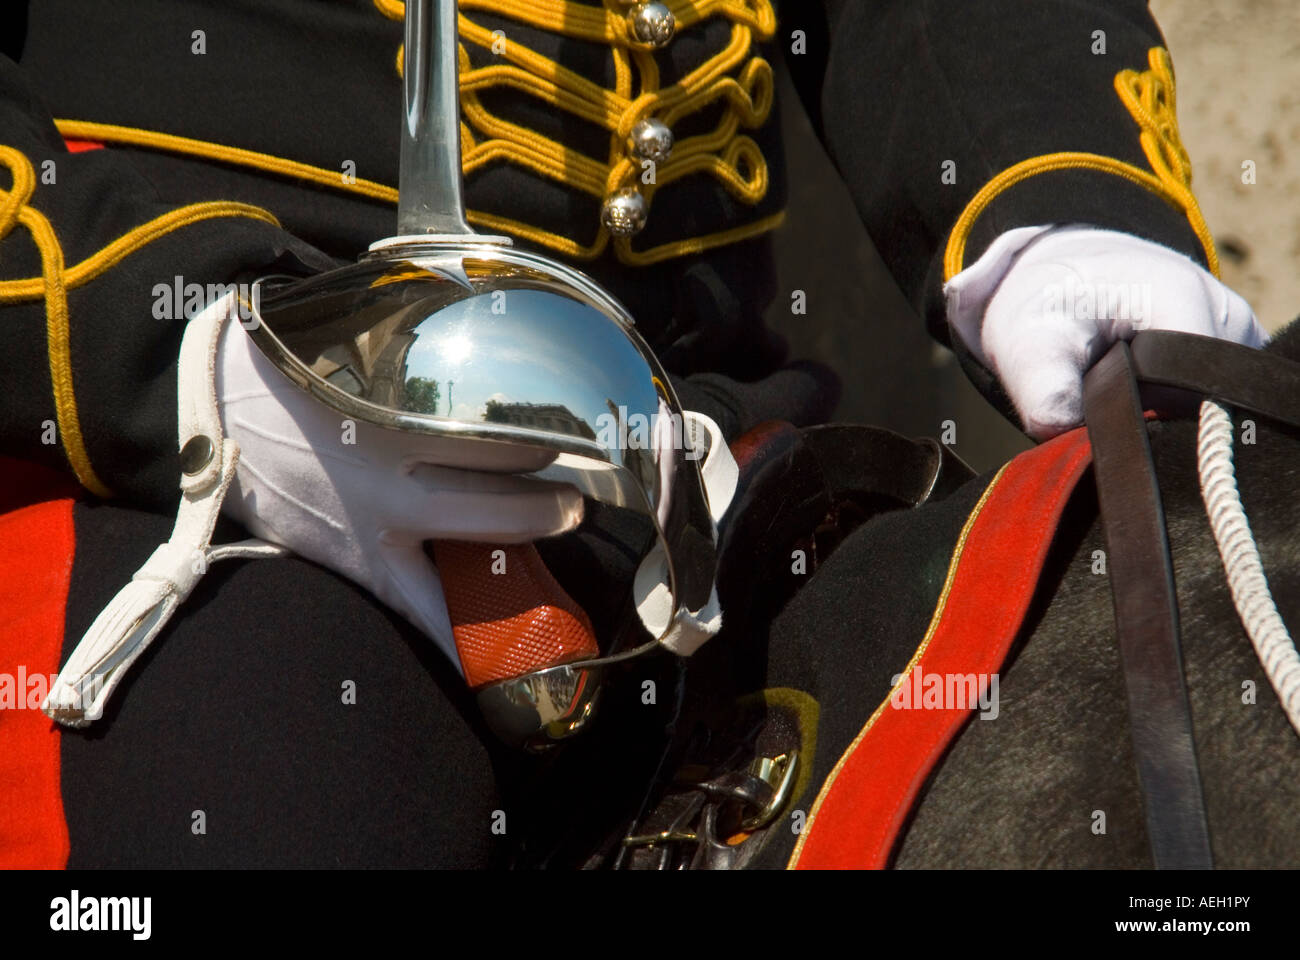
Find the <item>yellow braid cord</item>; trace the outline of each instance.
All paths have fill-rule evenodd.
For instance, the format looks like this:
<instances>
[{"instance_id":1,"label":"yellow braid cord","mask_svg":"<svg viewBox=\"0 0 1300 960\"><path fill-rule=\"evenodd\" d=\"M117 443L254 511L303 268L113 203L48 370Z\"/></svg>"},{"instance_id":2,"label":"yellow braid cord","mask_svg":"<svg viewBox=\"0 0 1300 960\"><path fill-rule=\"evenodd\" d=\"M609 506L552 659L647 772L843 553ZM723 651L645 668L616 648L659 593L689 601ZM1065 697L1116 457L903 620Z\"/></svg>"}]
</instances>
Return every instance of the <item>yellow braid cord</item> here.
<instances>
[{"instance_id":1,"label":"yellow braid cord","mask_svg":"<svg viewBox=\"0 0 1300 960\"><path fill-rule=\"evenodd\" d=\"M397 188L358 178L353 182L345 182L339 172L240 148L145 130L92 122L60 119L54 122L61 134L72 139L85 139L158 149L294 177L350 193L395 204L398 198ZM493 231L527 235L533 228L509 219L467 210L467 218L471 224ZM577 259L593 259L599 256L608 242L608 237L603 238L596 247L586 247L558 236L554 249ZM210 212L208 216L241 215L253 216L277 223L270 214L254 206L230 202L218 204L197 204L198 208L224 207L233 211L228 213ZM41 294L40 278L16 287L17 299L31 299ZM80 279L80 271L88 264L80 264L68 273ZM188 206L167 216L171 216L195 209ZM463 142L471 142L462 123ZM129 238L129 234L115 243L121 243ZM0 292L0 304L6 297Z\"/></svg>"},{"instance_id":2,"label":"yellow braid cord","mask_svg":"<svg viewBox=\"0 0 1300 960\"><path fill-rule=\"evenodd\" d=\"M466 49L461 46L462 160L466 175L501 159L601 200L626 185L637 183L649 203L657 188L697 173L713 177L740 201L754 206L766 195L769 171L756 142L738 131L763 125L775 100L771 65L751 52L754 39L769 39L775 31L775 17L767 0L681 0L671 5L680 27L718 14L734 21L728 44L715 56L668 88L660 89L658 70L652 54L629 39L623 14L554 0L546 3L470 0L461 6L502 12L538 27L583 39L610 42L617 80L610 91L517 43L508 42L502 55L507 63L472 69ZM62 118L55 123L64 137L128 145L199 157L305 181L387 203L398 202L395 187L264 153L155 131ZM610 149L604 161L589 157L526 128L492 115L480 102L481 91L508 85L610 131ZM669 161L657 167L654 185L639 185L640 166L627 151L627 138L637 122L658 112L668 125L719 100L727 106L715 131L681 140ZM499 215L469 210L466 219L476 227L511 234L576 260L595 260L610 246L611 237L602 225L589 244ZM613 244L618 259L630 265L645 265L731 243L775 229L784 218L777 214L740 227L635 252L626 237ZM463 39L490 50L496 38L487 30L461 16L458 26ZM377 9L399 21L405 12L400 0L374 0ZM22 290L27 296L40 293L35 282Z\"/></svg>"},{"instance_id":3,"label":"yellow braid cord","mask_svg":"<svg viewBox=\"0 0 1300 960\"><path fill-rule=\"evenodd\" d=\"M15 148L0 145L0 163L11 172L13 183L9 192L0 191L0 240L9 235L16 223L27 228L41 255L43 276L0 282L0 304L44 299L46 307L47 352L59 434L66 456L81 485L104 499L113 495L95 473L86 450L80 424L73 384L67 290L83 285L108 270L126 256L163 235L188 224L215 217L243 216L279 225L265 210L240 203L203 203L180 208L132 230L70 269L66 269L61 243L47 218L28 204L35 190L35 172L28 158Z\"/></svg>"},{"instance_id":4,"label":"yellow braid cord","mask_svg":"<svg viewBox=\"0 0 1300 960\"><path fill-rule=\"evenodd\" d=\"M785 221L785 212L781 211L753 223L723 231L662 245L639 252L631 250L629 238L615 238L615 247L622 261L634 266L646 266L676 257L693 254L755 237L777 228Z\"/></svg>"},{"instance_id":5,"label":"yellow braid cord","mask_svg":"<svg viewBox=\"0 0 1300 960\"><path fill-rule=\"evenodd\" d=\"M641 46L630 34L623 9L601 8L563 0L460 0L458 7L463 10L473 9L497 14L564 36L593 42L632 47ZM762 0L668 0L667 5L673 13L678 27L688 27L716 15L724 15L770 37L775 31L776 19L771 4ZM388 19L403 21L405 10L402 0L374 0L375 7Z\"/></svg>"},{"instance_id":6,"label":"yellow braid cord","mask_svg":"<svg viewBox=\"0 0 1300 960\"><path fill-rule=\"evenodd\" d=\"M12 187L0 204L0 238L6 237L17 223L26 227L37 246L42 260L43 285L46 292L47 347L59 435L71 466L82 485L101 497L111 496L109 490L96 476L86 453L77 414L71 374L68 314L63 275L63 255L56 236L48 220L35 209L27 205L34 191L35 179L33 166L21 152L7 146L0 146L0 161L12 175Z\"/></svg>"},{"instance_id":7,"label":"yellow braid cord","mask_svg":"<svg viewBox=\"0 0 1300 960\"><path fill-rule=\"evenodd\" d=\"M611 2L602 8L560 0L462 0L461 9L489 11L546 31L610 46L615 68L615 89L609 90L508 38L502 47L494 33L462 16L457 20L461 40L495 52L504 62L474 69L463 43L460 49L463 169L467 175L495 161L505 161L602 201L624 186L637 185L648 203L657 188L694 174L712 176L740 201L754 206L766 195L768 180L765 158L754 141L738 134L741 127L754 129L766 122L772 107L774 86L771 65L751 52L755 41L772 38L777 23L769 0L674 0L668 4L680 29L719 15L733 24L728 45L670 87L660 89L658 68L651 53L631 36L624 9ZM482 105L481 93L499 87L515 89L611 133L610 150L604 159L591 158L526 128L493 115ZM655 170L655 184L641 185L639 162L629 154L627 141L635 124L653 115L669 125L718 101L726 104L721 121L713 133L687 138L674 146L672 159ZM512 234L576 259L593 260L609 246L610 237L603 224L590 244L503 217L469 211L466 218L476 225ZM780 217L768 217L753 224L699 238L688 238L638 253L625 238L613 244L620 261L640 266L773 230ZM402 0L372 0L385 17L400 21L405 14ZM397 62L400 74L403 54L399 48Z\"/></svg>"},{"instance_id":8,"label":"yellow braid cord","mask_svg":"<svg viewBox=\"0 0 1300 960\"><path fill-rule=\"evenodd\" d=\"M350 192L388 202L396 202L397 189L382 184L357 178L355 183L345 183L342 172L331 171L264 153L158 132L109 124L58 118L55 125L63 137L73 139L82 139L130 145L211 159L235 165L254 168L288 177L306 180L325 186L346 187Z\"/></svg>"},{"instance_id":9,"label":"yellow braid cord","mask_svg":"<svg viewBox=\"0 0 1300 960\"><path fill-rule=\"evenodd\" d=\"M1175 87L1172 64L1167 50L1155 46L1148 51L1149 70L1141 73L1126 68L1115 76L1114 85L1120 99L1140 128L1140 144L1155 174L1107 156L1083 152L1061 152L1030 158L1013 165L990 180L970 201L954 225L944 253L944 282L962 271L966 244L976 220L996 197L1010 187L1040 173L1068 169L1084 169L1114 174L1148 190L1186 214L1190 225L1205 251L1210 272L1219 277L1219 261L1213 239L1191 188L1191 163L1179 135L1175 107Z\"/></svg>"},{"instance_id":10,"label":"yellow braid cord","mask_svg":"<svg viewBox=\"0 0 1300 960\"><path fill-rule=\"evenodd\" d=\"M1115 76L1114 85L1119 97L1141 128L1140 142L1150 165L1184 210L1195 233L1205 249L1210 270L1219 277L1219 263L1213 238L1191 188L1192 170L1189 154L1181 142L1176 113L1176 87L1171 57L1163 47L1153 47L1148 52L1149 70L1140 74L1132 70L1121 71Z\"/></svg>"}]
</instances>

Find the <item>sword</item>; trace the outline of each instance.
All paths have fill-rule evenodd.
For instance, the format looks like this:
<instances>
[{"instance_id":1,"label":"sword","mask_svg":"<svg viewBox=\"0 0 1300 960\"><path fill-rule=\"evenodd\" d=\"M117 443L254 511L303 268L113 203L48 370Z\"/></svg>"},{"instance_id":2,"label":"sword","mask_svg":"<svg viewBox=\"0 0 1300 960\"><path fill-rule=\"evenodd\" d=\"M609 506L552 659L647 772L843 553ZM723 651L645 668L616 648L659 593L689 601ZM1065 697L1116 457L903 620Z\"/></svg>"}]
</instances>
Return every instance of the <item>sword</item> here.
<instances>
[{"instance_id":1,"label":"sword","mask_svg":"<svg viewBox=\"0 0 1300 960\"><path fill-rule=\"evenodd\" d=\"M459 139L457 6L454 0L407 0L397 235L374 243L354 264L306 277L269 276L254 283L250 337L266 359L292 382L338 414L397 432L435 437L464 451L464 466L570 484L592 500L638 513L654 530L647 543L639 526L627 544L642 557L631 591L641 626L618 631L602 653L589 622L574 612L533 548L516 545L509 589L464 590L469 606L450 622L470 632L468 639L436 637L452 660L459 657L489 726L507 742L542 750L586 727L594 714L604 667L662 647L686 656L720 627L715 587L716 526L735 486L725 442L711 421L690 414L708 436L706 463L660 432L648 450L619 441L628 431L605 429L611 407L621 423L686 417L657 358L635 331L630 313L599 284L571 267L514 247L510 238L477 234L465 223ZM97 618L70 658L42 709L64 725L81 726L93 721L113 689L191 591L209 561L231 556L281 556L285 548L254 540L211 548L212 525L236 466L238 450L206 434L219 419L210 383L212 358L224 318L213 314L186 329L181 355L182 381L209 386L181 394L181 446L206 442L213 474L187 473L175 532ZM428 387L454 382L471 401L439 414ZM459 570L489 571L482 557L469 563L447 563L443 584ZM474 604L483 596L505 600L488 611ZM520 620L528 635L491 626Z\"/></svg>"},{"instance_id":2,"label":"sword","mask_svg":"<svg viewBox=\"0 0 1300 960\"><path fill-rule=\"evenodd\" d=\"M613 404L621 419L683 416L660 363L636 333L628 310L591 278L549 258L514 248L511 238L477 233L465 221L460 140L458 15L456 0L407 0L404 15L403 96L397 235L373 243L355 265L279 287L263 301L255 300L254 342L285 375L341 414L394 430L435 435L459 442L479 440L517 452L519 470L549 482L569 483L593 500L641 513L653 524L652 546L643 545L637 609L646 631L622 631L602 654L589 624L552 601L542 643L526 637L507 637L513 649L499 650L503 635L483 609L453 611L455 590L446 593L454 630L485 628L466 641L470 653L486 651L477 698L488 725L506 742L542 750L586 727L594 714L603 667L648 653L662 644L685 656L716 629L714 520L699 463L675 445L643 451L608 436L602 425ZM427 410L403 388L412 377L472 391L474 378L495 370L497 380L512 391L508 415L495 415L484 397L482 412ZM531 548L519 548L515 567L534 572L511 582L516 607L522 602L519 584L531 577L532 603L562 593ZM318 361L326 356L384 358L350 365L348 387L317 376ZM720 461L730 457L719 433L708 449ZM434 553L455 556L466 546L434 542ZM523 672L497 679L494 664L508 662ZM444 589L465 564L448 563L442 573ZM457 636L457 651L468 682L473 671ZM565 650L544 654L562 632ZM731 491L715 494L719 516ZM572 619L564 634L553 621ZM464 596L485 595L474 583ZM538 448L551 456L539 467ZM509 462L496 453L496 470Z\"/></svg>"}]
</instances>

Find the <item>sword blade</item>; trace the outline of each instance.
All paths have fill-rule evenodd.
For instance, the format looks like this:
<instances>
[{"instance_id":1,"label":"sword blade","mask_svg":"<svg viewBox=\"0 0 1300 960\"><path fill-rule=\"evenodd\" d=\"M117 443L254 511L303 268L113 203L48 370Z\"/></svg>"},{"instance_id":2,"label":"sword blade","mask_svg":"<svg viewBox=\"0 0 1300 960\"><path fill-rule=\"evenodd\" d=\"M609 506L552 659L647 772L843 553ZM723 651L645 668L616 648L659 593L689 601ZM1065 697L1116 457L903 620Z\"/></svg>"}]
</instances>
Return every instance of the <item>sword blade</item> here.
<instances>
[{"instance_id":1,"label":"sword blade","mask_svg":"<svg viewBox=\"0 0 1300 960\"><path fill-rule=\"evenodd\" d=\"M398 234L473 234L465 220L462 193L458 67L457 0L407 0L405 7L404 100L399 180Z\"/></svg>"}]
</instances>

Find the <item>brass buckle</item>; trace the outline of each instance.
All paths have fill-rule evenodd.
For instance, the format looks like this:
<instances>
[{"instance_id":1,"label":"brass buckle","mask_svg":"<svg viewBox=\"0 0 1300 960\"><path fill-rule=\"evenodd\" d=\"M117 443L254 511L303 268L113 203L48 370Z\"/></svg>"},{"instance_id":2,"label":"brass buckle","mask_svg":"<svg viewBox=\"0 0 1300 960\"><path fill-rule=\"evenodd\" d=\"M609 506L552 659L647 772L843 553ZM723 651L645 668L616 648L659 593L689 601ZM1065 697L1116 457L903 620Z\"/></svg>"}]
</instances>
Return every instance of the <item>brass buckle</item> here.
<instances>
[{"instance_id":1,"label":"brass buckle","mask_svg":"<svg viewBox=\"0 0 1300 960\"><path fill-rule=\"evenodd\" d=\"M766 783L774 790L772 797L755 816L742 821L741 828L747 832L754 832L770 824L780 812L788 800L795 781L795 774L798 764L798 750L791 750L774 758L758 757L750 763L749 773Z\"/></svg>"},{"instance_id":2,"label":"brass buckle","mask_svg":"<svg viewBox=\"0 0 1300 960\"><path fill-rule=\"evenodd\" d=\"M788 801L794 784L798 763L798 750L791 750L773 757L756 757L749 765L747 775L766 785L772 791L768 800L752 815L741 822L740 829L747 833L757 832L767 826L777 817ZM621 842L624 847L649 847L671 843L699 843L704 839L699 833L679 826L652 833L626 836ZM756 805L754 796L735 787L722 788L715 784L699 784L705 793L716 798L728 798L752 806ZM697 816L704 805L701 801L679 818L679 823L688 822Z\"/></svg>"},{"instance_id":3,"label":"brass buckle","mask_svg":"<svg viewBox=\"0 0 1300 960\"><path fill-rule=\"evenodd\" d=\"M653 846L660 843L679 842L698 842L700 838L697 833L689 831L673 830L666 830L658 833L632 836L625 837L622 842L625 847Z\"/></svg>"}]
</instances>

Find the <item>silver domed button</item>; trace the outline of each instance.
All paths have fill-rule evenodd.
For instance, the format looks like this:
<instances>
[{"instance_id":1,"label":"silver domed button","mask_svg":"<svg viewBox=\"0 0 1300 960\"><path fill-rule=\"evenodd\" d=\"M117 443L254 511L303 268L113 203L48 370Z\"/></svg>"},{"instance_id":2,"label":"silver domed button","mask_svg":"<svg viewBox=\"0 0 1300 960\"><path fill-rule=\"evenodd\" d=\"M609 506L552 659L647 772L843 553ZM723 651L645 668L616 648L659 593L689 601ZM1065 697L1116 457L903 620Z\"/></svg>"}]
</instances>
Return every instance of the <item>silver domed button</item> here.
<instances>
[{"instance_id":1,"label":"silver domed button","mask_svg":"<svg viewBox=\"0 0 1300 960\"><path fill-rule=\"evenodd\" d=\"M662 163L668 160L674 144L674 137L669 127L661 121L653 118L646 118L637 123L631 131L632 150L637 157L651 160L656 163Z\"/></svg>"},{"instance_id":2,"label":"silver domed button","mask_svg":"<svg viewBox=\"0 0 1300 960\"><path fill-rule=\"evenodd\" d=\"M629 11L628 18L631 31L636 40L653 48L660 48L669 43L675 33L675 17L669 8L662 2L647 2L638 4Z\"/></svg>"},{"instance_id":3,"label":"silver domed button","mask_svg":"<svg viewBox=\"0 0 1300 960\"><path fill-rule=\"evenodd\" d=\"M188 440L180 452L181 469L186 476L194 476L201 472L213 459L214 451L213 444L207 436L197 435Z\"/></svg>"},{"instance_id":4,"label":"silver domed button","mask_svg":"<svg viewBox=\"0 0 1300 960\"><path fill-rule=\"evenodd\" d=\"M602 208L601 219L604 226L615 236L623 237L635 235L644 228L647 217L647 205L644 197L634 188L623 188L607 198Z\"/></svg>"}]
</instances>

